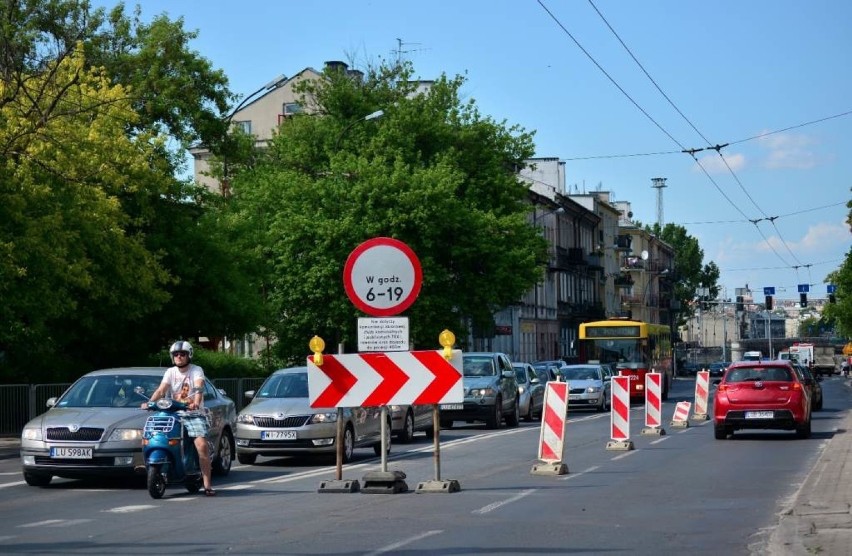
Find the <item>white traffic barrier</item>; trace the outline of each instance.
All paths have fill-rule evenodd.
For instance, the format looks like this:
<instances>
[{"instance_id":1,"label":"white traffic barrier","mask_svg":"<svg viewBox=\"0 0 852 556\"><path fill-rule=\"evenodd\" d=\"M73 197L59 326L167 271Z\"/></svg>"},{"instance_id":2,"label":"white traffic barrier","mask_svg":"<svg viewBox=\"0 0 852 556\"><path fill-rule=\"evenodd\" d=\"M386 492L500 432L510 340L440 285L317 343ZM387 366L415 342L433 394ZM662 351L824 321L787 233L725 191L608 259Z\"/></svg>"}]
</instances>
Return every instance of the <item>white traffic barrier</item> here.
<instances>
[{"instance_id":1,"label":"white traffic barrier","mask_svg":"<svg viewBox=\"0 0 852 556\"><path fill-rule=\"evenodd\" d=\"M630 408L629 385L630 377L626 376L618 376L612 378L611 383L612 387L611 400L611 440L607 443L606 450L633 450L633 444L630 440Z\"/></svg>"},{"instance_id":2,"label":"white traffic barrier","mask_svg":"<svg viewBox=\"0 0 852 556\"><path fill-rule=\"evenodd\" d=\"M685 401L681 401L676 404L674 414L669 426L681 428L688 428L689 424L688 421L689 417L689 413L691 406L691 402Z\"/></svg>"},{"instance_id":3,"label":"white traffic barrier","mask_svg":"<svg viewBox=\"0 0 852 556\"><path fill-rule=\"evenodd\" d=\"M707 420L708 418L707 412L709 392L709 371L704 370L698 372L696 375L695 398L695 409L692 418L694 420Z\"/></svg>"},{"instance_id":4,"label":"white traffic barrier","mask_svg":"<svg viewBox=\"0 0 852 556\"><path fill-rule=\"evenodd\" d=\"M661 391L661 374L656 372L652 368L652 372L645 374L645 425L640 434L647 435L665 435L665 431L661 426L662 417L661 408L662 402Z\"/></svg>"},{"instance_id":5,"label":"white traffic barrier","mask_svg":"<svg viewBox=\"0 0 852 556\"><path fill-rule=\"evenodd\" d=\"M546 385L538 451L538 458L543 463L534 465L531 474L552 475L560 475L568 473L568 466L563 462L564 452L564 439L569 385L565 382L549 381Z\"/></svg>"}]
</instances>

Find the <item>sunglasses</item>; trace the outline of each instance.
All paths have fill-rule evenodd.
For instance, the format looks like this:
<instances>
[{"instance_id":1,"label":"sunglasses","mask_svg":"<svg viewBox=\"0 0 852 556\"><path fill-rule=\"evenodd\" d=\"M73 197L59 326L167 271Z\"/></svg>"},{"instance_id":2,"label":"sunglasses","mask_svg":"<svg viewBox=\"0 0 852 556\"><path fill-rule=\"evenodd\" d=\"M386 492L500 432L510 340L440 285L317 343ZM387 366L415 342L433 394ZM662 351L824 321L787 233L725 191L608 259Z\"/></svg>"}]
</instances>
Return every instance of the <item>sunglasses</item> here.
<instances>
[{"instance_id":1,"label":"sunglasses","mask_svg":"<svg viewBox=\"0 0 852 556\"><path fill-rule=\"evenodd\" d=\"M174 358L175 357L179 356L184 357L188 357L188 352L184 351L177 351L172 354Z\"/></svg>"}]
</instances>

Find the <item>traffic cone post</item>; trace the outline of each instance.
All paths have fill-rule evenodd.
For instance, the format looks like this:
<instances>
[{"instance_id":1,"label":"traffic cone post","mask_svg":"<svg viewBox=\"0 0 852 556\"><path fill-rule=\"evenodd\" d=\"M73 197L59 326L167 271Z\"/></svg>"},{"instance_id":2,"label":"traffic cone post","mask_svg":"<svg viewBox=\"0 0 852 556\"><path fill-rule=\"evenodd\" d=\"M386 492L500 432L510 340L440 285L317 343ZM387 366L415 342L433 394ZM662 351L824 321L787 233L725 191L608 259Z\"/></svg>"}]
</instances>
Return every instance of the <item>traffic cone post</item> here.
<instances>
[{"instance_id":1,"label":"traffic cone post","mask_svg":"<svg viewBox=\"0 0 852 556\"><path fill-rule=\"evenodd\" d=\"M661 409L661 373L653 372L645 374L645 426L640 433L643 435L652 435L661 436L666 434L661 425L662 416Z\"/></svg>"},{"instance_id":2,"label":"traffic cone post","mask_svg":"<svg viewBox=\"0 0 852 556\"><path fill-rule=\"evenodd\" d=\"M709 388L709 371L705 370L697 372L696 376L695 397L695 410L692 419L698 421L703 421L708 420L707 410L708 406Z\"/></svg>"},{"instance_id":3,"label":"traffic cone post","mask_svg":"<svg viewBox=\"0 0 852 556\"><path fill-rule=\"evenodd\" d=\"M626 451L633 450L634 446L630 438L630 417L629 376L618 376L612 378L611 382L612 386L611 405L611 440L607 443L606 450Z\"/></svg>"},{"instance_id":4,"label":"traffic cone post","mask_svg":"<svg viewBox=\"0 0 852 556\"><path fill-rule=\"evenodd\" d=\"M564 439L567 411L568 389L568 383L551 381L546 384L544 403L538 452L538 458L540 462L532 467L531 474L542 475L561 475L569 473L568 468L564 461Z\"/></svg>"}]
</instances>

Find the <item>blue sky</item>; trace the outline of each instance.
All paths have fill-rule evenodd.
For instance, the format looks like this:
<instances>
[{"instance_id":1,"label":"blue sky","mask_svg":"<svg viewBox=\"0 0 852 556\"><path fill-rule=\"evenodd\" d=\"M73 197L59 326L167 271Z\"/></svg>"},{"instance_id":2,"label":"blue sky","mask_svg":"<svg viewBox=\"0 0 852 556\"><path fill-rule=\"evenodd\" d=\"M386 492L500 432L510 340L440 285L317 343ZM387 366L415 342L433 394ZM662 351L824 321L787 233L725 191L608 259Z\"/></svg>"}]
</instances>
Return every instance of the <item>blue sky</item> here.
<instances>
[{"instance_id":1,"label":"blue sky","mask_svg":"<svg viewBox=\"0 0 852 556\"><path fill-rule=\"evenodd\" d=\"M536 156L565 159L568 184L579 191L610 190L615 200L631 202L635 218L646 224L657 220L657 192L650 179L664 176L663 220L683 225L721 270L721 284L732 298L734 289L748 284L761 302L763 286L775 286L777 299L798 299L797 284L810 284L810 298L826 297L825 275L839 267L852 242L845 220L852 181L852 73L848 61L852 52L852 2L837 0L722 0L718 2L589 0L329 1L208 1L141 0L143 19L164 12L200 33L192 47L227 74L233 92L249 94L279 74L292 75L308 66L321 69L326 60L343 60L362 67L400 54L413 63L417 77L430 80L441 74L467 76L463 94L475 100L482 114L535 132ZM728 144L724 149L696 152L704 171L682 150Z\"/></svg>"}]
</instances>

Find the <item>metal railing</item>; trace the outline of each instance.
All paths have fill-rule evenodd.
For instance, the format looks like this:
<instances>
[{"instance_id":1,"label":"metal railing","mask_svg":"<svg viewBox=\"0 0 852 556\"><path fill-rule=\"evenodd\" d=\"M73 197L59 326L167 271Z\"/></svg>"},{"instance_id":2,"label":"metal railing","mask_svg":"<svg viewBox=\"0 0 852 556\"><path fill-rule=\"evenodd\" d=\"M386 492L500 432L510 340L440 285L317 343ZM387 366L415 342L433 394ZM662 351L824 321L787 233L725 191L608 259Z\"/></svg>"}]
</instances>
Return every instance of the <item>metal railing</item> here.
<instances>
[{"instance_id":1,"label":"metal railing","mask_svg":"<svg viewBox=\"0 0 852 556\"><path fill-rule=\"evenodd\" d=\"M0 436L19 436L25 424L30 420L47 410L47 399L60 396L72 383L56 383L54 384L24 384L0 385ZM257 390L266 378L249 377L245 378L227 378L211 379L216 387L222 389L235 403L238 413L247 403L243 393L248 390Z\"/></svg>"}]
</instances>

